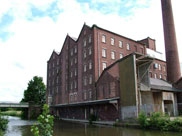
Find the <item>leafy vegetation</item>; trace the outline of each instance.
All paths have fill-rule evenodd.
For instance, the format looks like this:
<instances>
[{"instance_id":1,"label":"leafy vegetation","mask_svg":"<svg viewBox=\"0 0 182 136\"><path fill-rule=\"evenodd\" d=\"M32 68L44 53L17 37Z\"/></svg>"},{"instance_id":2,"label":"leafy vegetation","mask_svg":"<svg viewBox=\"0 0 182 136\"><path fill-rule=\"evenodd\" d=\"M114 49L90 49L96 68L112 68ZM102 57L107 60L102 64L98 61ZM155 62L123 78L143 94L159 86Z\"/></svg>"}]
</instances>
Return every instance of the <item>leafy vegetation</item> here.
<instances>
[{"instance_id":1,"label":"leafy vegetation","mask_svg":"<svg viewBox=\"0 0 182 136\"><path fill-rule=\"evenodd\" d=\"M150 129L158 129L164 131L177 131L182 132L182 119L178 118L177 118L173 120L169 120L171 119L167 116L163 116L159 113L158 112L156 113L152 113L152 114L148 119L145 113L143 112L142 111L139 115L138 121L140 125L141 128Z\"/></svg>"},{"instance_id":2,"label":"leafy vegetation","mask_svg":"<svg viewBox=\"0 0 182 136\"><path fill-rule=\"evenodd\" d=\"M20 111L10 110L12 111L7 111L1 112L1 115L6 116L15 116L20 117L21 115L21 111Z\"/></svg>"},{"instance_id":3,"label":"leafy vegetation","mask_svg":"<svg viewBox=\"0 0 182 136\"><path fill-rule=\"evenodd\" d=\"M38 123L34 124L31 128L31 132L35 135L33 136L52 136L53 134L54 117L51 115L49 115L49 108L47 104L44 104L43 108L43 112L38 118Z\"/></svg>"},{"instance_id":4,"label":"leafy vegetation","mask_svg":"<svg viewBox=\"0 0 182 136\"><path fill-rule=\"evenodd\" d=\"M93 114L90 114L89 117L89 124L92 124L92 122L97 120L97 116Z\"/></svg>"},{"instance_id":5,"label":"leafy vegetation","mask_svg":"<svg viewBox=\"0 0 182 136\"><path fill-rule=\"evenodd\" d=\"M8 120L3 118L2 117L0 114L0 129L1 133L7 129Z\"/></svg>"},{"instance_id":6,"label":"leafy vegetation","mask_svg":"<svg viewBox=\"0 0 182 136\"><path fill-rule=\"evenodd\" d=\"M46 103L46 88L44 82L43 84L43 80L42 77L40 77L34 76L32 80L30 81L29 81L27 89L24 92L24 98L20 101L23 102L31 102L31 101L35 103L33 104L37 104L42 105Z\"/></svg>"},{"instance_id":7,"label":"leafy vegetation","mask_svg":"<svg viewBox=\"0 0 182 136\"><path fill-rule=\"evenodd\" d=\"M46 102L46 87L44 83L43 84L43 80L42 77L34 76L32 80L29 81L28 86L26 90L24 90L24 98L20 101L23 102L33 102L35 104L43 106ZM24 120L25 118L26 120L28 113L27 109L22 109L22 116L21 116Z\"/></svg>"}]
</instances>

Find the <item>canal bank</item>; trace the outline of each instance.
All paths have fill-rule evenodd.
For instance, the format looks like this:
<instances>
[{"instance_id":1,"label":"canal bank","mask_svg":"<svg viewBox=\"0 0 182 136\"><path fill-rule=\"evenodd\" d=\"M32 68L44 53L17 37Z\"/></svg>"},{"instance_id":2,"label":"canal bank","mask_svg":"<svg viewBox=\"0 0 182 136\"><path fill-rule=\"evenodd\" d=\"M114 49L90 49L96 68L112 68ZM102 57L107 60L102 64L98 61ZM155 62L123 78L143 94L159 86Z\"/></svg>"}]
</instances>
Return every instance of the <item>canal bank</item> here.
<instances>
[{"instance_id":1,"label":"canal bank","mask_svg":"<svg viewBox=\"0 0 182 136\"><path fill-rule=\"evenodd\" d=\"M181 136L181 133L177 132L165 132L149 130L145 130L130 128L114 127L110 125L90 125L87 123L77 123L68 121L59 120L55 120L54 127L54 132L53 136ZM6 132L5 136L33 136L31 132L30 131L31 126L34 122L35 121L23 120L22 120L18 117L8 117L9 122L8 124L8 128Z\"/></svg>"}]
</instances>

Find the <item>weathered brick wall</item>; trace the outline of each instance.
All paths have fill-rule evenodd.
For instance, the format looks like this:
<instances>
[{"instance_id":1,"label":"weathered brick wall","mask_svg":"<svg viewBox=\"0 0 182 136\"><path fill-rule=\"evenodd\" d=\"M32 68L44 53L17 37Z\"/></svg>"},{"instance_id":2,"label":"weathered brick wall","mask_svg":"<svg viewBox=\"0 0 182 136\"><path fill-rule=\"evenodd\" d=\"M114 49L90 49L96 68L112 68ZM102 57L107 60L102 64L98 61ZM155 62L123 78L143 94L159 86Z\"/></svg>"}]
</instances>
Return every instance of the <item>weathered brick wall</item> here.
<instances>
[{"instance_id":1,"label":"weathered brick wall","mask_svg":"<svg viewBox=\"0 0 182 136\"><path fill-rule=\"evenodd\" d=\"M96 115L97 119L100 120L104 120L106 121L111 120L109 121L119 119L119 114L118 110L114 105L110 104L98 104L96 105L84 106L68 107L57 108L58 112L59 112L59 116L60 118L77 119L88 120L90 115L92 114Z\"/></svg>"}]
</instances>

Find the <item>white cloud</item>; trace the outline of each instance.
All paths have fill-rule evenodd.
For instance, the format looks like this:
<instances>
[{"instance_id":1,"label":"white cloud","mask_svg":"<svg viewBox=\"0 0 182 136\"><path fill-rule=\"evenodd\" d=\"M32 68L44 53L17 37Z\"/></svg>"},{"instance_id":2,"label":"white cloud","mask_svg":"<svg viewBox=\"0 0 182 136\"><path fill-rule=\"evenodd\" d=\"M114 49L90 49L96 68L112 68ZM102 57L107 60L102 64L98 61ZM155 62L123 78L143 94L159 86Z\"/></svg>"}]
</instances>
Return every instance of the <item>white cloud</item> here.
<instances>
[{"instance_id":1,"label":"white cloud","mask_svg":"<svg viewBox=\"0 0 182 136\"><path fill-rule=\"evenodd\" d=\"M58 15L56 21L53 21L49 16L40 18L39 17L35 18L31 21L26 18L32 15L29 8L30 4L34 5L42 10L46 10L54 0L39 0L26 0L23 2L18 0L14 0L14 3L9 4L7 1L5 4L6 5L13 8L15 19L13 23L6 30L14 34L5 42L0 41L0 60L1 64L0 71L0 90L1 94L0 97L0 101L4 100L11 101L17 101L21 100L23 93L27 86L28 81L32 79L32 77L36 75L44 77L44 81L46 84L46 78L47 62L53 50L60 51L65 38L68 32L71 36L78 37L79 34L84 22L91 26L92 24L96 24L101 27L133 39L138 40L145 38L149 36L157 40L156 41L158 51L164 52L163 32L161 8L160 1L152 0L150 4L149 8L140 8L136 7L132 9L132 13L135 13L130 16L122 17L115 13L109 13L105 15L98 10L94 10L89 7L88 3L81 4L74 0L64 0L58 1L58 8L64 11ZM180 35L182 35L180 13L182 13L180 5L181 4L178 0L174 0L173 2L177 36L180 58L182 58L181 46L182 42ZM10 10L5 6L3 10L0 2L0 16ZM141 4L145 4L147 0L140 0L139 3ZM20 64L23 68L19 68L14 64ZM109 1L111 0L101 0L100 2ZM115 2L119 2L118 0Z\"/></svg>"}]
</instances>

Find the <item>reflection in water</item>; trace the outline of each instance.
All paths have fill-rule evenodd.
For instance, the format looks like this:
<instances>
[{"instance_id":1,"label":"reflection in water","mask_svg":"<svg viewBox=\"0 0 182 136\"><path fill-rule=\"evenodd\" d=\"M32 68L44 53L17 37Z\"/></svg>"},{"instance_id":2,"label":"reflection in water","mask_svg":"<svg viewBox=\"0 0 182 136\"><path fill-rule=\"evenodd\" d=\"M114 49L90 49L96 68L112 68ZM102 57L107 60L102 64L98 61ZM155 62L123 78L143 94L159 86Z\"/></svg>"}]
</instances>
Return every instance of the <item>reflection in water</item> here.
<instances>
[{"instance_id":1,"label":"reflection in water","mask_svg":"<svg viewBox=\"0 0 182 136\"><path fill-rule=\"evenodd\" d=\"M22 120L18 117L7 116L9 117L5 117L9 120L8 127L8 129L6 131L5 136L32 136L30 130L30 126L35 122L33 121Z\"/></svg>"},{"instance_id":2,"label":"reflection in water","mask_svg":"<svg viewBox=\"0 0 182 136\"><path fill-rule=\"evenodd\" d=\"M168 132L154 131L148 131L136 129L126 128L117 127L107 126L96 126L85 124L77 123L73 123L62 121L55 121L54 130L54 136L181 136L181 133ZM33 136L30 131L30 128L33 123L33 121L29 121L21 120L20 118L16 117L8 117L9 121L10 121L8 125L8 129L5 135L6 136Z\"/></svg>"}]
</instances>

